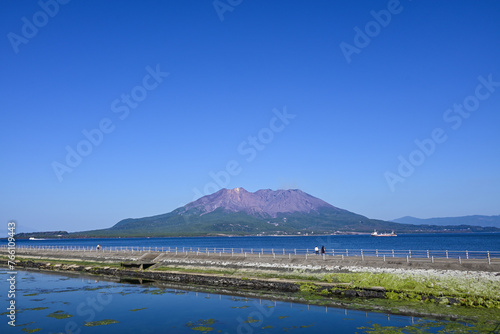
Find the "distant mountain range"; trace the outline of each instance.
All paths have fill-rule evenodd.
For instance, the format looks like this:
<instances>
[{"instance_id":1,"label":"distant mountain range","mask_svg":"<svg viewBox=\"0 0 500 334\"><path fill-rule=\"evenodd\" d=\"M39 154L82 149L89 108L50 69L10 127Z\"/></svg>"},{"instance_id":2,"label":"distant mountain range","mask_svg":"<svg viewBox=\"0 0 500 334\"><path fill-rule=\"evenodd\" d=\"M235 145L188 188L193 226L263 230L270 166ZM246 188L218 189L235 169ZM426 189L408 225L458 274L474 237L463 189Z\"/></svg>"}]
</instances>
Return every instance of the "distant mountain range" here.
<instances>
[{"instance_id":1,"label":"distant mountain range","mask_svg":"<svg viewBox=\"0 0 500 334\"><path fill-rule=\"evenodd\" d=\"M452 226L420 225L372 219L337 207L297 189L275 191L268 189L249 192L242 188L222 189L213 194L205 196L184 206L164 214L141 218L130 218L122 220L110 228L97 230L69 233L66 237L110 237L177 236L228 235L307 235L314 234L371 232L375 229L379 231L414 232L455 231L500 231L499 229L474 226ZM24 233L17 237L37 237L36 233Z\"/></svg>"},{"instance_id":2,"label":"distant mountain range","mask_svg":"<svg viewBox=\"0 0 500 334\"><path fill-rule=\"evenodd\" d=\"M500 215L493 216L475 215L469 216L453 217L449 217L433 218L423 219L407 216L392 220L394 222L406 224L431 225L443 226L448 225L466 225L488 227L493 227L500 228Z\"/></svg>"}]
</instances>

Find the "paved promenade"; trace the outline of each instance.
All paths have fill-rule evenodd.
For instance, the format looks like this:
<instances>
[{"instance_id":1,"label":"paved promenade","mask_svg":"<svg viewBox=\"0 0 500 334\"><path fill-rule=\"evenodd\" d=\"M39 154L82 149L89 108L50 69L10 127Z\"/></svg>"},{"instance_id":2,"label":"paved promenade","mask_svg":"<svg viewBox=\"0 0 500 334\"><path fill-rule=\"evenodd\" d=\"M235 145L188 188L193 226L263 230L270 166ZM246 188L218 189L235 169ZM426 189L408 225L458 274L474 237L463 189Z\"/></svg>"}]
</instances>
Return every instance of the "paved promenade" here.
<instances>
[{"instance_id":1,"label":"paved promenade","mask_svg":"<svg viewBox=\"0 0 500 334\"><path fill-rule=\"evenodd\" d=\"M336 272L359 271L364 268L370 271L379 271L410 270L417 269L439 271L446 270L472 272L476 271L487 272L492 274L500 272L500 259L496 258L486 259L419 258L379 256L359 256L302 254L298 255L291 254L221 253L210 253L194 251L174 252L167 252L143 250L80 250L58 250L18 248L16 252L16 257L42 258L83 261L95 261L107 263L120 263L125 262L148 263L157 266L177 265L199 267L212 267L241 268L282 271L304 270L317 273L324 272ZM7 248L0 248L0 255L7 255Z\"/></svg>"}]
</instances>

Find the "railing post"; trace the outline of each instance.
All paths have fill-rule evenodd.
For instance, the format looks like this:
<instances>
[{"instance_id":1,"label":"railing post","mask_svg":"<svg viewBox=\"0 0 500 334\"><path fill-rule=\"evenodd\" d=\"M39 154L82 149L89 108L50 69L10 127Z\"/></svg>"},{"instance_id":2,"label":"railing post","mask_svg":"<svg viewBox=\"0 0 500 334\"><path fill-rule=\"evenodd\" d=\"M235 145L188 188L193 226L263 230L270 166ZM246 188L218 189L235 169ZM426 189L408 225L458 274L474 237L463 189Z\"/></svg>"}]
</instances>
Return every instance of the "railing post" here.
<instances>
[{"instance_id":1,"label":"railing post","mask_svg":"<svg viewBox=\"0 0 500 334\"><path fill-rule=\"evenodd\" d=\"M348 257L349 256L348 253L348 249L346 249L346 256Z\"/></svg>"},{"instance_id":2,"label":"railing post","mask_svg":"<svg viewBox=\"0 0 500 334\"><path fill-rule=\"evenodd\" d=\"M409 250L409 258L411 258L411 250Z\"/></svg>"},{"instance_id":3,"label":"railing post","mask_svg":"<svg viewBox=\"0 0 500 334\"><path fill-rule=\"evenodd\" d=\"M488 264L490 265L491 264L490 253L491 252L487 251Z\"/></svg>"},{"instance_id":4,"label":"railing post","mask_svg":"<svg viewBox=\"0 0 500 334\"><path fill-rule=\"evenodd\" d=\"M469 259L468 249L467 251L466 249L466 258Z\"/></svg>"},{"instance_id":5,"label":"railing post","mask_svg":"<svg viewBox=\"0 0 500 334\"><path fill-rule=\"evenodd\" d=\"M458 259L459 259L459 264L463 264L462 263L460 255Z\"/></svg>"},{"instance_id":6,"label":"railing post","mask_svg":"<svg viewBox=\"0 0 500 334\"><path fill-rule=\"evenodd\" d=\"M446 250L446 258L448 259L449 258L448 255L448 250Z\"/></svg>"},{"instance_id":7,"label":"railing post","mask_svg":"<svg viewBox=\"0 0 500 334\"><path fill-rule=\"evenodd\" d=\"M394 258L395 257L394 250L392 250L392 257Z\"/></svg>"},{"instance_id":8,"label":"railing post","mask_svg":"<svg viewBox=\"0 0 500 334\"><path fill-rule=\"evenodd\" d=\"M376 249L376 257L378 257L378 249Z\"/></svg>"},{"instance_id":9,"label":"railing post","mask_svg":"<svg viewBox=\"0 0 500 334\"><path fill-rule=\"evenodd\" d=\"M429 258L429 250L427 250L427 258Z\"/></svg>"},{"instance_id":10,"label":"railing post","mask_svg":"<svg viewBox=\"0 0 500 334\"><path fill-rule=\"evenodd\" d=\"M363 250L361 248L361 258L363 262L364 260Z\"/></svg>"}]
</instances>

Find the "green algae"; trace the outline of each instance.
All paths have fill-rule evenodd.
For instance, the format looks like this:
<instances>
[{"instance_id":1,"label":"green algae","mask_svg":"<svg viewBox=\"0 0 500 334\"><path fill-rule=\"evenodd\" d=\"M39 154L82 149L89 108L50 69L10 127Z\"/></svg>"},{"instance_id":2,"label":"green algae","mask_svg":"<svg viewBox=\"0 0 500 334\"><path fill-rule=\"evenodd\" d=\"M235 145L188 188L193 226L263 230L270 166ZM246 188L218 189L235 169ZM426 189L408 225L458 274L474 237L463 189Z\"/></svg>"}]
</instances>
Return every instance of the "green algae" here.
<instances>
[{"instance_id":1,"label":"green algae","mask_svg":"<svg viewBox=\"0 0 500 334\"><path fill-rule=\"evenodd\" d=\"M48 307L39 307L35 308L27 308L23 310L30 311L36 311L48 309Z\"/></svg>"},{"instance_id":2,"label":"green algae","mask_svg":"<svg viewBox=\"0 0 500 334\"><path fill-rule=\"evenodd\" d=\"M279 316L278 319L282 319L289 318L289 316Z\"/></svg>"},{"instance_id":3,"label":"green algae","mask_svg":"<svg viewBox=\"0 0 500 334\"><path fill-rule=\"evenodd\" d=\"M142 310L148 309L146 308L140 308L138 309L132 309L129 311L136 312Z\"/></svg>"},{"instance_id":4,"label":"green algae","mask_svg":"<svg viewBox=\"0 0 500 334\"><path fill-rule=\"evenodd\" d=\"M32 333L37 332L42 330L41 328L31 329L23 328L22 331L28 333Z\"/></svg>"},{"instance_id":5,"label":"green algae","mask_svg":"<svg viewBox=\"0 0 500 334\"><path fill-rule=\"evenodd\" d=\"M260 329L270 329L275 328L273 326L269 325L263 327Z\"/></svg>"},{"instance_id":6,"label":"green algae","mask_svg":"<svg viewBox=\"0 0 500 334\"><path fill-rule=\"evenodd\" d=\"M348 283L348 287L335 287L335 289L358 289L369 288L376 286L385 288L386 292L386 298L392 300L429 301L439 303L443 305L448 304L459 305L471 307L492 308L500 309L500 285L494 282L485 280L480 280L472 278L457 278L453 277L443 278L429 277L407 274L405 275L385 273L341 273L324 275L323 280L329 283ZM300 290L305 293L313 294L314 292L311 286L302 283ZM324 289L321 293L325 294Z\"/></svg>"},{"instance_id":7,"label":"green algae","mask_svg":"<svg viewBox=\"0 0 500 334\"><path fill-rule=\"evenodd\" d=\"M69 314L68 314L61 310L58 310L46 316L49 317L57 319L64 319L69 318L74 316Z\"/></svg>"},{"instance_id":8,"label":"green algae","mask_svg":"<svg viewBox=\"0 0 500 334\"><path fill-rule=\"evenodd\" d=\"M251 307L247 305L243 305L245 306L239 306L241 307L236 306L232 306L231 308L238 309L245 309Z\"/></svg>"},{"instance_id":9,"label":"green algae","mask_svg":"<svg viewBox=\"0 0 500 334\"><path fill-rule=\"evenodd\" d=\"M214 328L205 326L196 326L198 327L193 327L190 329L194 330L204 332L204 333L214 330Z\"/></svg>"},{"instance_id":10,"label":"green algae","mask_svg":"<svg viewBox=\"0 0 500 334\"><path fill-rule=\"evenodd\" d=\"M30 325L35 323L33 320L32 322L25 323L23 324L19 324L15 326L20 327L21 327Z\"/></svg>"},{"instance_id":11,"label":"green algae","mask_svg":"<svg viewBox=\"0 0 500 334\"><path fill-rule=\"evenodd\" d=\"M212 327L216 322L214 319L210 318L210 319L203 320L205 319L200 319L194 322L189 321L186 325L186 326L193 330L198 331L202 331L200 332L206 333L214 330L214 327Z\"/></svg>"},{"instance_id":12,"label":"green algae","mask_svg":"<svg viewBox=\"0 0 500 334\"><path fill-rule=\"evenodd\" d=\"M100 326L113 324L118 323L120 322L115 320L110 319L107 319L103 320L90 322L86 322L85 321L84 326L89 327Z\"/></svg>"},{"instance_id":13,"label":"green algae","mask_svg":"<svg viewBox=\"0 0 500 334\"><path fill-rule=\"evenodd\" d=\"M260 320L252 318L253 317L248 317L247 320L246 320L242 323L252 323L259 322Z\"/></svg>"},{"instance_id":14,"label":"green algae","mask_svg":"<svg viewBox=\"0 0 500 334\"><path fill-rule=\"evenodd\" d=\"M142 293L146 294L157 295L162 295L166 293L172 293L172 292L162 289L147 289L142 292Z\"/></svg>"},{"instance_id":15,"label":"green algae","mask_svg":"<svg viewBox=\"0 0 500 334\"><path fill-rule=\"evenodd\" d=\"M370 327L359 327L358 329L364 331L361 333L380 333L384 334L411 333L427 333L431 332L442 333L497 333L500 329L500 323L485 323L469 324L461 322L443 321L435 321L431 322L423 320L417 321L417 323L403 327L386 326L382 326L378 324L374 324Z\"/></svg>"}]
</instances>

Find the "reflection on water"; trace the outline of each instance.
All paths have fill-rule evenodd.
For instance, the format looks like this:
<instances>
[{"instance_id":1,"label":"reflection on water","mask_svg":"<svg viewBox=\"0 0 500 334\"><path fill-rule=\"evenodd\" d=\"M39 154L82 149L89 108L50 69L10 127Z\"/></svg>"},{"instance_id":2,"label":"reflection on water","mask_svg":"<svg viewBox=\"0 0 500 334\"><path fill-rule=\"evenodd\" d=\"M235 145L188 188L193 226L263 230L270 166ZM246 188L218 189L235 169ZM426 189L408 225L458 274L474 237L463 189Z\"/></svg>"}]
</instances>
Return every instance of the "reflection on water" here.
<instances>
[{"instance_id":1,"label":"reflection on water","mask_svg":"<svg viewBox=\"0 0 500 334\"><path fill-rule=\"evenodd\" d=\"M25 271L17 271L16 296L17 315L15 328L8 328L9 332L16 333L34 332L39 329L39 333L219 333L283 333L288 332L307 333L361 333L375 325L399 328L416 324L430 322L418 318L366 312L345 309L286 302L255 298L250 298L170 288L161 288L151 285L142 285L105 281L89 276L65 276ZM6 283L7 271L0 268L0 299L4 305L8 305L8 287ZM8 326L5 316L0 326L2 334Z\"/></svg>"}]
</instances>

